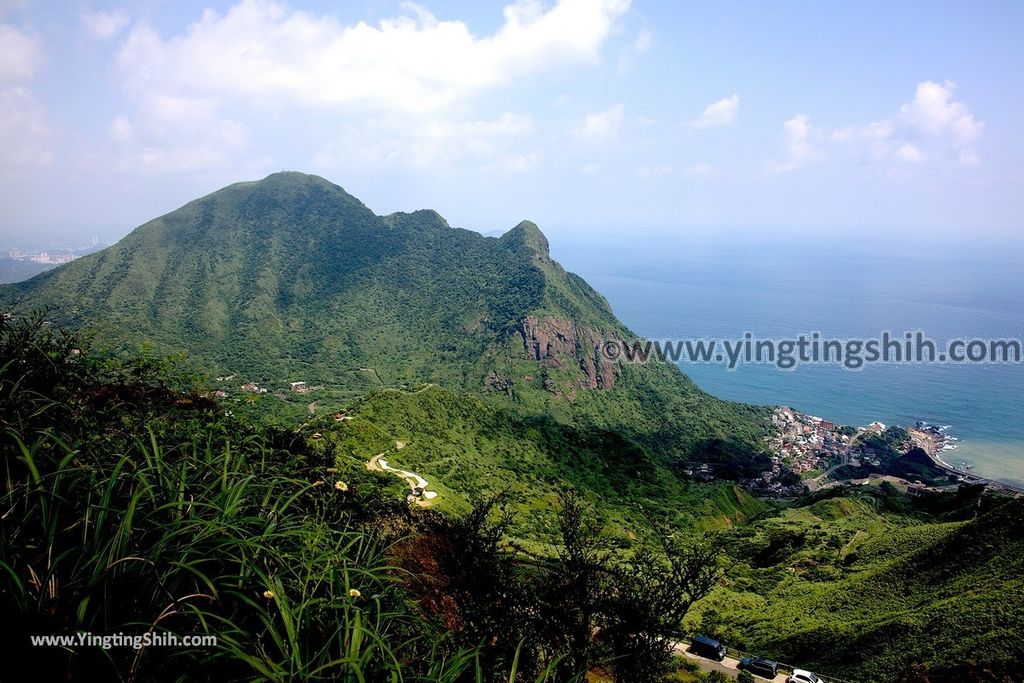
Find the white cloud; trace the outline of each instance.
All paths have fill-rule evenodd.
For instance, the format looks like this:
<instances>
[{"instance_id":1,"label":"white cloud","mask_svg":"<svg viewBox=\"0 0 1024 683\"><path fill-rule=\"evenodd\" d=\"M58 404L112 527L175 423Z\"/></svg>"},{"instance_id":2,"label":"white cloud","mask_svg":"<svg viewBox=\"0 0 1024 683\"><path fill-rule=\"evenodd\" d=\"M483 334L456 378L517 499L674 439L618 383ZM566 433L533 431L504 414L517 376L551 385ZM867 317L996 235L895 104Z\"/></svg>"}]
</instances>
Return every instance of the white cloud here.
<instances>
[{"instance_id":1,"label":"white cloud","mask_svg":"<svg viewBox=\"0 0 1024 683\"><path fill-rule=\"evenodd\" d=\"M515 153L500 157L496 159L491 163L484 167L484 170L514 173L523 173L528 171L535 167L543 158L542 152L538 151L534 151L525 154Z\"/></svg>"},{"instance_id":2,"label":"white cloud","mask_svg":"<svg viewBox=\"0 0 1024 683\"><path fill-rule=\"evenodd\" d=\"M526 135L533 132L534 126L532 118L528 115L506 112L496 119L490 120L474 120L455 123L447 121L439 121L428 124L425 128L428 138L449 141L454 139L467 140L474 144L496 137L505 137Z\"/></svg>"},{"instance_id":3,"label":"white cloud","mask_svg":"<svg viewBox=\"0 0 1024 683\"><path fill-rule=\"evenodd\" d=\"M633 50L636 54L643 54L649 50L653 43L653 34L648 30L641 30L637 35L632 44Z\"/></svg>"},{"instance_id":4,"label":"white cloud","mask_svg":"<svg viewBox=\"0 0 1024 683\"><path fill-rule=\"evenodd\" d=\"M984 123L976 120L967 106L962 102L952 100L953 92L956 86L948 80L943 84L926 81L918 84L914 100L901 107L899 117L901 122L910 129L924 136L950 145L962 162L970 164L977 162L977 155L974 149L974 145L983 133Z\"/></svg>"},{"instance_id":5,"label":"white cloud","mask_svg":"<svg viewBox=\"0 0 1024 683\"><path fill-rule=\"evenodd\" d=\"M134 139L134 127L130 120L125 115L117 115L110 127L110 136L116 143L125 144L131 143Z\"/></svg>"},{"instance_id":6,"label":"white cloud","mask_svg":"<svg viewBox=\"0 0 1024 683\"><path fill-rule=\"evenodd\" d=\"M139 100L134 118L121 114L115 117L109 128L109 135L115 146L118 164L123 168L136 170L180 172L226 167L248 148L248 129L241 123L221 115L215 102L207 98L193 98L171 95L150 95Z\"/></svg>"},{"instance_id":7,"label":"white cloud","mask_svg":"<svg viewBox=\"0 0 1024 683\"><path fill-rule=\"evenodd\" d=\"M692 122L692 125L697 128L718 127L730 125L734 121L739 105L739 97L737 93L730 96L716 101L708 105L699 117Z\"/></svg>"},{"instance_id":8,"label":"white cloud","mask_svg":"<svg viewBox=\"0 0 1024 683\"><path fill-rule=\"evenodd\" d=\"M921 162L925 160L925 156L920 150L910 143L902 143L896 151L896 157L902 161L913 163Z\"/></svg>"},{"instance_id":9,"label":"white cloud","mask_svg":"<svg viewBox=\"0 0 1024 683\"><path fill-rule=\"evenodd\" d=\"M632 41L620 47L617 71L620 75L624 75L632 71L641 56L648 52L654 43L652 31L642 27L635 35Z\"/></svg>"},{"instance_id":10,"label":"white cloud","mask_svg":"<svg viewBox=\"0 0 1024 683\"><path fill-rule=\"evenodd\" d=\"M165 36L143 23L135 25L124 40L116 59L123 87L136 108L112 121L110 133L128 164L157 168L168 158L172 168L223 164L246 150L251 132L223 112L252 111L254 104L271 111L286 107L303 107L339 115L335 134L314 157L317 165L329 167L352 161L421 167L436 164L459 164L481 169L528 170L542 157L513 141L533 134L531 118L509 112L495 119L455 120L453 105L484 90L561 66L596 64L617 19L628 10L630 0L558 0L547 7L534 0L520 0L505 7L503 23L489 35L473 34L463 21L441 21L419 5L403 2L400 16L373 24L362 22L346 24L332 16L297 10L278 0L242 0L222 13L206 9L199 20L177 35ZM195 110L183 124L170 114L176 106Z\"/></svg>"},{"instance_id":11,"label":"white cloud","mask_svg":"<svg viewBox=\"0 0 1024 683\"><path fill-rule=\"evenodd\" d=\"M703 162L698 162L689 167L684 174L689 177L705 177L711 175L713 172L713 168L710 164Z\"/></svg>"},{"instance_id":12,"label":"white cloud","mask_svg":"<svg viewBox=\"0 0 1024 683\"><path fill-rule=\"evenodd\" d=\"M605 111L591 113L586 115L582 124L577 131L581 137L591 140L604 140L614 137L621 127L624 113L624 104L620 103Z\"/></svg>"},{"instance_id":13,"label":"white cloud","mask_svg":"<svg viewBox=\"0 0 1024 683\"><path fill-rule=\"evenodd\" d=\"M982 134L983 124L975 120L965 103L950 100L956 85L949 81L943 85L929 81L920 83L917 87L914 100L900 108L900 118L909 125L935 137L949 135L956 144L966 144L974 142Z\"/></svg>"},{"instance_id":14,"label":"white cloud","mask_svg":"<svg viewBox=\"0 0 1024 683\"><path fill-rule=\"evenodd\" d=\"M597 164L591 163L582 164L578 169L581 174L588 175L592 175L598 173L600 170L600 166Z\"/></svg>"},{"instance_id":15,"label":"white cloud","mask_svg":"<svg viewBox=\"0 0 1024 683\"><path fill-rule=\"evenodd\" d=\"M0 84L25 83L33 78L42 61L42 52L36 39L20 28L7 24L0 24L0 58Z\"/></svg>"},{"instance_id":16,"label":"white cloud","mask_svg":"<svg viewBox=\"0 0 1024 683\"><path fill-rule=\"evenodd\" d=\"M953 100L954 84L926 81L918 83L913 100L901 106L896 116L862 125L849 126L835 131L830 135L831 141L853 145L855 150L862 150L873 162L885 164L916 164L928 161L951 160L962 165L973 165L979 161L975 146L983 133L984 123L976 119L965 103Z\"/></svg>"},{"instance_id":17,"label":"white cloud","mask_svg":"<svg viewBox=\"0 0 1024 683\"><path fill-rule=\"evenodd\" d=\"M783 138L786 150L786 155L784 160L773 163L771 168L778 172L787 172L796 170L818 157L818 151L812 142L812 129L808 117L804 114L798 114L783 123Z\"/></svg>"},{"instance_id":18,"label":"white cloud","mask_svg":"<svg viewBox=\"0 0 1024 683\"><path fill-rule=\"evenodd\" d=\"M830 136L830 140L834 142L846 142L854 138L857 133L857 129L856 126L848 126L833 131Z\"/></svg>"},{"instance_id":19,"label":"white cloud","mask_svg":"<svg viewBox=\"0 0 1024 683\"><path fill-rule=\"evenodd\" d=\"M29 166L36 167L49 165L53 158L51 135L46 122L46 111L34 98L29 90L19 86L0 88L0 167L6 170L14 170Z\"/></svg>"},{"instance_id":20,"label":"white cloud","mask_svg":"<svg viewBox=\"0 0 1024 683\"><path fill-rule=\"evenodd\" d=\"M9 24L0 24L0 95L0 167L6 172L25 168L50 165L53 158L52 135L47 122L47 113L45 107L37 101L27 85L34 77L43 62L42 51L36 38L22 29Z\"/></svg>"},{"instance_id":21,"label":"white cloud","mask_svg":"<svg viewBox=\"0 0 1024 683\"><path fill-rule=\"evenodd\" d=\"M802 157L808 156L810 152L807 142L810 126L808 118L805 114L798 114L783 123L784 134L791 152L797 156Z\"/></svg>"},{"instance_id":22,"label":"white cloud","mask_svg":"<svg viewBox=\"0 0 1024 683\"><path fill-rule=\"evenodd\" d=\"M670 165L664 164L655 164L657 165L643 166L638 168L636 173L640 176L646 178L650 178L672 174L673 169Z\"/></svg>"},{"instance_id":23,"label":"white cloud","mask_svg":"<svg viewBox=\"0 0 1024 683\"><path fill-rule=\"evenodd\" d=\"M462 21L441 21L419 6L405 4L405 15L373 25L363 22L347 26L331 16L317 16L271 0L243 0L221 15L209 9L184 34L166 39L144 24L134 27L119 54L119 66L128 88L134 92L158 89L202 95L286 100L306 105L369 104L386 110L431 111L484 88L566 64L595 64L616 19L628 9L629 0L559 0L546 11L534 0L522 0L504 8L504 23L494 34L478 37Z\"/></svg>"},{"instance_id":24,"label":"white cloud","mask_svg":"<svg viewBox=\"0 0 1024 683\"><path fill-rule=\"evenodd\" d=\"M130 22L129 16L121 10L83 12L80 16L83 27L90 36L99 40L109 40L126 28Z\"/></svg>"},{"instance_id":25,"label":"white cloud","mask_svg":"<svg viewBox=\"0 0 1024 683\"><path fill-rule=\"evenodd\" d=\"M488 170L525 171L534 166L542 157L539 152L522 153L515 149L534 133L534 122L528 115L506 112L496 118L455 122L439 118L419 119L412 122L402 117L367 119L360 125L346 127L340 136L328 144L316 155L316 163L324 168L352 162L354 158L370 164L392 164L418 168L463 165Z\"/></svg>"}]
</instances>

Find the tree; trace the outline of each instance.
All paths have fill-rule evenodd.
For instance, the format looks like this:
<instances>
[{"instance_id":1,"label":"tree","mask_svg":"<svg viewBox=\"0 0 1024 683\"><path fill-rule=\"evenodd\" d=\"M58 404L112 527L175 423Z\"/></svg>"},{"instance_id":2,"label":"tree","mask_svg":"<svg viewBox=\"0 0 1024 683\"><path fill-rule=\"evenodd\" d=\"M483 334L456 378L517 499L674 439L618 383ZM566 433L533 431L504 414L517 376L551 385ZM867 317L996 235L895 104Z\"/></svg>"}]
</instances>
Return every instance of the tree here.
<instances>
[{"instance_id":1,"label":"tree","mask_svg":"<svg viewBox=\"0 0 1024 683\"><path fill-rule=\"evenodd\" d=\"M420 532L398 544L394 552L406 576L404 584L428 614L440 620L451 633L456 647L476 647L483 670L501 671L514 660L518 660L518 671L526 676L535 664L531 657L537 650L529 640L533 638L531 620L535 611L531 589L519 578L513 556L500 546L513 519L504 492L476 502L465 516L455 518L432 514L425 516Z\"/></svg>"},{"instance_id":2,"label":"tree","mask_svg":"<svg viewBox=\"0 0 1024 683\"><path fill-rule=\"evenodd\" d=\"M562 631L566 651L560 673L571 675L589 671L594 654L594 636L603 597L608 585L610 553L602 536L603 526L589 514L581 495L573 488L559 494L560 507L559 524L562 546L557 563L552 573L545 593L551 618L548 623Z\"/></svg>"},{"instance_id":3,"label":"tree","mask_svg":"<svg viewBox=\"0 0 1024 683\"><path fill-rule=\"evenodd\" d=\"M693 604L708 594L721 575L718 559L718 548L705 539L688 542L679 541L663 531L661 535L661 553L643 549L630 562L617 566L613 572L609 603L604 610L603 636L610 646L615 672L615 680L621 682L642 683L662 680L670 669L673 645L678 636L681 622Z\"/></svg>"}]
</instances>

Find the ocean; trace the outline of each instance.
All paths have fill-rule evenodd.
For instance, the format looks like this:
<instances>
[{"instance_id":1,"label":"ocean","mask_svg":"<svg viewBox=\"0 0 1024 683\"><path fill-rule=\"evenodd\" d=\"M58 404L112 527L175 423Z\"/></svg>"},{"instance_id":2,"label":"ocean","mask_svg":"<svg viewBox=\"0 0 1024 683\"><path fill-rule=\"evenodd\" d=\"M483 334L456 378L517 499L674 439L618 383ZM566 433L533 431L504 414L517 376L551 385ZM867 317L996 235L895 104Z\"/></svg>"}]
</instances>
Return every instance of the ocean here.
<instances>
[{"instance_id":1,"label":"ocean","mask_svg":"<svg viewBox=\"0 0 1024 683\"><path fill-rule=\"evenodd\" d=\"M586 243L553 241L552 256L583 277L607 298L618 317L636 333L650 339L717 338L740 341L748 331L758 338L788 338L819 332L826 339L878 339L884 330L899 335L919 331L942 345L950 339L1024 338L1024 258L1015 250L951 249L928 244L907 244L897 248L884 244L843 245L829 240L748 245L693 244L656 237L643 238L603 238ZM771 364L743 364L732 370L720 363L681 363L682 369L704 389L721 398L760 404L780 404L845 424L864 425L874 421L907 426L919 421L947 427L950 447L941 457L954 466L970 466L972 473L1024 486L1024 421L1020 412L1024 393L1024 364L868 364L856 371L833 365L801 365L787 372Z\"/></svg>"}]
</instances>

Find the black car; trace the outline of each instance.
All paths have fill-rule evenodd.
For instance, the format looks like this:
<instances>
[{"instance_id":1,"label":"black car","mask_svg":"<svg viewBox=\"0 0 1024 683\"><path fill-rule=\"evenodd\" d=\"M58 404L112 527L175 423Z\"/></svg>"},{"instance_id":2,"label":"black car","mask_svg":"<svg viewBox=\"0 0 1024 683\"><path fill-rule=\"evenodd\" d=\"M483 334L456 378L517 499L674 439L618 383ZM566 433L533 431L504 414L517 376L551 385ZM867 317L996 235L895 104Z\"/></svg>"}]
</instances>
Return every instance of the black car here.
<instances>
[{"instance_id":1,"label":"black car","mask_svg":"<svg viewBox=\"0 0 1024 683\"><path fill-rule=\"evenodd\" d=\"M773 660L757 657L759 658L745 658L739 661L739 668L747 670L756 675L771 679L777 677L779 664Z\"/></svg>"},{"instance_id":2,"label":"black car","mask_svg":"<svg viewBox=\"0 0 1024 683\"><path fill-rule=\"evenodd\" d=\"M726 655L726 649L719 641L703 636L696 636L691 640L690 649L691 653L717 661L722 661Z\"/></svg>"}]
</instances>

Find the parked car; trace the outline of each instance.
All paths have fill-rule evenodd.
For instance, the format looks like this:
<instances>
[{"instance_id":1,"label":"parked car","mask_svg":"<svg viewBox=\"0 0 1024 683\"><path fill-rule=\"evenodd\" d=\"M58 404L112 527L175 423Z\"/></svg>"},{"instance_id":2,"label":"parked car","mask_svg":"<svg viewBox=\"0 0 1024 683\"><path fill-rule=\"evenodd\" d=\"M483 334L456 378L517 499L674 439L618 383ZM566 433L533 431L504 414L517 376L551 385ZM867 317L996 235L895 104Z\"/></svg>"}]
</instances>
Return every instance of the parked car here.
<instances>
[{"instance_id":1,"label":"parked car","mask_svg":"<svg viewBox=\"0 0 1024 683\"><path fill-rule=\"evenodd\" d=\"M815 674L806 670L794 669L793 674L787 679L787 683L825 683Z\"/></svg>"},{"instance_id":2,"label":"parked car","mask_svg":"<svg viewBox=\"0 0 1024 683\"><path fill-rule=\"evenodd\" d=\"M691 641L690 648L690 652L706 658L712 659L720 662L726 657L726 648L718 641L708 637L702 636L695 636Z\"/></svg>"},{"instance_id":3,"label":"parked car","mask_svg":"<svg viewBox=\"0 0 1024 683\"><path fill-rule=\"evenodd\" d=\"M778 673L778 663L772 660L758 657L759 658L745 658L739 661L739 668L747 670L756 675L770 679L774 679Z\"/></svg>"}]
</instances>

